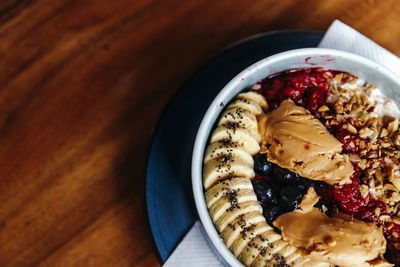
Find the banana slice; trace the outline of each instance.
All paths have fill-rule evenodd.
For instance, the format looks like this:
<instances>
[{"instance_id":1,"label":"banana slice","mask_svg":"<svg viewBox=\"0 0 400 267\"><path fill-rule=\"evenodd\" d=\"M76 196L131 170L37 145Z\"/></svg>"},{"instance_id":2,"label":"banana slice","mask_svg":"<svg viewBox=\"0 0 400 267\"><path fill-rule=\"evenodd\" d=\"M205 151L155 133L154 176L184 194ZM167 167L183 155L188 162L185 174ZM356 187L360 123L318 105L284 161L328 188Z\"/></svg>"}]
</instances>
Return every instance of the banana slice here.
<instances>
[{"instance_id":1,"label":"banana slice","mask_svg":"<svg viewBox=\"0 0 400 267\"><path fill-rule=\"evenodd\" d=\"M257 103L255 101L243 98L238 98L232 102L229 106L229 108L240 108L248 111L256 115L259 115L263 113L263 111L260 105Z\"/></svg>"},{"instance_id":2,"label":"banana slice","mask_svg":"<svg viewBox=\"0 0 400 267\"><path fill-rule=\"evenodd\" d=\"M254 155L259 152L260 148L259 141L260 143L260 135L254 135L246 129L230 129L223 126L218 126L214 131L211 137L210 143L221 141L223 143L228 145L236 143L238 145L242 147L246 150L252 155Z\"/></svg>"},{"instance_id":3,"label":"banana slice","mask_svg":"<svg viewBox=\"0 0 400 267\"><path fill-rule=\"evenodd\" d=\"M289 264L293 263L295 261L303 255L299 252L299 251L295 249L295 251L290 254L291 255L286 256L286 262Z\"/></svg>"},{"instance_id":4,"label":"banana slice","mask_svg":"<svg viewBox=\"0 0 400 267\"><path fill-rule=\"evenodd\" d=\"M297 258L292 263L292 265L297 267L298 265L298 267L303 266L308 266L308 263L312 262L310 258L303 257L299 257Z\"/></svg>"},{"instance_id":5,"label":"banana slice","mask_svg":"<svg viewBox=\"0 0 400 267\"><path fill-rule=\"evenodd\" d=\"M292 263L292 266L295 267L301 267L305 266L310 267L333 267L334 265L329 264L331 263L323 262L318 262L302 256L298 258Z\"/></svg>"},{"instance_id":6,"label":"banana slice","mask_svg":"<svg viewBox=\"0 0 400 267\"><path fill-rule=\"evenodd\" d=\"M247 162L240 159L234 160L229 162L223 161L220 159L213 159L206 163L203 168L203 180L204 188L207 190L219 181L235 177L240 177L253 178L255 175L253 168L253 166L248 164Z\"/></svg>"},{"instance_id":7,"label":"banana slice","mask_svg":"<svg viewBox=\"0 0 400 267\"><path fill-rule=\"evenodd\" d=\"M294 253L297 250L296 247L295 247L291 245L288 245L284 247L279 251L279 254L286 258L290 255Z\"/></svg>"},{"instance_id":8,"label":"banana slice","mask_svg":"<svg viewBox=\"0 0 400 267\"><path fill-rule=\"evenodd\" d=\"M257 236L247 244L247 246L238 257L246 264L244 265L250 266L258 255L263 254L271 253L271 249L274 245L274 243L278 243L283 244L287 242L280 240L271 243L268 239L269 233L264 233ZM286 245L281 248L278 252L280 256L284 257L286 262L286 257L290 255L296 251L295 247L290 245Z\"/></svg>"},{"instance_id":9,"label":"banana slice","mask_svg":"<svg viewBox=\"0 0 400 267\"><path fill-rule=\"evenodd\" d=\"M280 258L279 256L274 258L274 257L268 254L271 252L264 251L264 252L259 254L256 258L251 265L252 267L275 266L274 263L278 266L280 266L278 262ZM304 265L311 260L310 259L302 256L302 254L293 247L290 246L292 251L294 251L285 257L285 263L290 266L307 266L309 265ZM268 259L267 260L266 255L268 255ZM296 264L294 262L297 260Z\"/></svg>"},{"instance_id":10,"label":"banana slice","mask_svg":"<svg viewBox=\"0 0 400 267\"><path fill-rule=\"evenodd\" d=\"M256 211L260 213L262 213L262 208L260 204L256 201L248 201L250 202L240 203L240 209L234 209L233 211L224 213L218 220L216 220L215 224L218 231L221 232L234 220L240 216L247 213Z\"/></svg>"},{"instance_id":11,"label":"banana slice","mask_svg":"<svg viewBox=\"0 0 400 267\"><path fill-rule=\"evenodd\" d=\"M250 243L250 248L244 249L240 256L242 261L246 263L247 266L253 265L254 266L263 266L267 263L271 263L265 266L269 266L273 265L275 260L279 260L279 258L284 258L286 263L287 263L286 257L296 252L296 248L290 245L286 242L281 239L281 236L272 230L262 234L263 239L259 240L254 244ZM260 254L253 248L261 247ZM253 258L253 254L257 259L249 259L248 257ZM276 239L273 241L271 240Z\"/></svg>"},{"instance_id":12,"label":"banana slice","mask_svg":"<svg viewBox=\"0 0 400 267\"><path fill-rule=\"evenodd\" d=\"M269 254L272 256L267 255L267 257L265 258L269 259L275 254L282 255L279 252L286 246L289 244L281 239L278 240L272 243L272 246L270 250L268 250L268 254Z\"/></svg>"},{"instance_id":13,"label":"banana slice","mask_svg":"<svg viewBox=\"0 0 400 267\"><path fill-rule=\"evenodd\" d=\"M237 218L232 222L231 222L229 227L228 227L221 233L221 237L224 241L227 247L231 247L231 246L235 240L239 237L244 229L247 228L252 225L256 225L260 223L265 223L265 219L261 213L255 212L250 212L252 213L245 214ZM268 226L270 230L274 229L268 225L265 225L265 231L268 231Z\"/></svg>"},{"instance_id":14,"label":"banana slice","mask_svg":"<svg viewBox=\"0 0 400 267\"><path fill-rule=\"evenodd\" d=\"M207 148L205 152L204 160L204 164L205 164L209 161L216 158L220 158L226 155L230 156L234 159L239 159L239 158L245 161L250 165L254 165L254 161L252 157L249 152L246 151L243 147L236 145L226 145L225 146L223 142L218 142L214 143L211 143Z\"/></svg>"},{"instance_id":15,"label":"banana slice","mask_svg":"<svg viewBox=\"0 0 400 267\"><path fill-rule=\"evenodd\" d=\"M241 209L241 203L252 201L257 201L257 197L255 194L253 189L238 189L229 189L224 192L223 197L218 200L214 205L209 208L209 212L211 217L214 222L218 220L224 213L233 211L235 209Z\"/></svg>"},{"instance_id":16,"label":"banana slice","mask_svg":"<svg viewBox=\"0 0 400 267\"><path fill-rule=\"evenodd\" d=\"M217 201L224 196L224 192L229 189L233 189L235 190L240 188L240 190L247 189L253 189L253 187L251 181L247 178L241 177L237 177L230 180L226 180L221 182L222 183L218 183L205 192L205 197L206 203L208 208L209 208Z\"/></svg>"},{"instance_id":17,"label":"banana slice","mask_svg":"<svg viewBox=\"0 0 400 267\"><path fill-rule=\"evenodd\" d=\"M258 235L260 235L266 233L271 233L270 237L275 238L273 237L280 239L281 237L280 235L274 232L268 224L264 221L257 224L251 225L248 227L242 230L241 235L234 241L230 248L236 257L238 257L246 246L251 240L251 238L253 238ZM275 233L272 237L272 232Z\"/></svg>"},{"instance_id":18,"label":"banana slice","mask_svg":"<svg viewBox=\"0 0 400 267\"><path fill-rule=\"evenodd\" d=\"M249 91L247 92L238 94L237 98L242 98L254 101L255 102L265 111L267 111L268 107L268 104L265 98L260 94L253 91Z\"/></svg>"},{"instance_id":19,"label":"banana slice","mask_svg":"<svg viewBox=\"0 0 400 267\"><path fill-rule=\"evenodd\" d=\"M247 110L239 108L228 108L221 116L218 125L227 125L232 124L238 128L242 128L248 130L255 135L258 135L258 128L256 116L252 113Z\"/></svg>"},{"instance_id":20,"label":"banana slice","mask_svg":"<svg viewBox=\"0 0 400 267\"><path fill-rule=\"evenodd\" d=\"M229 189L233 189L236 190L240 188L240 190L253 189L253 187L251 181L247 178L242 177L238 177L230 180L226 180L222 182L215 185L208 190L206 191L205 196L206 204L209 209L216 201L217 201L222 197L224 196L224 192Z\"/></svg>"},{"instance_id":21,"label":"banana slice","mask_svg":"<svg viewBox=\"0 0 400 267\"><path fill-rule=\"evenodd\" d=\"M258 255L263 251L267 250L269 246L270 243L266 242L265 240L265 236L266 235L263 234L253 237L251 241L247 243L247 245L244 250L240 253L239 258L246 266L250 266Z\"/></svg>"}]
</instances>

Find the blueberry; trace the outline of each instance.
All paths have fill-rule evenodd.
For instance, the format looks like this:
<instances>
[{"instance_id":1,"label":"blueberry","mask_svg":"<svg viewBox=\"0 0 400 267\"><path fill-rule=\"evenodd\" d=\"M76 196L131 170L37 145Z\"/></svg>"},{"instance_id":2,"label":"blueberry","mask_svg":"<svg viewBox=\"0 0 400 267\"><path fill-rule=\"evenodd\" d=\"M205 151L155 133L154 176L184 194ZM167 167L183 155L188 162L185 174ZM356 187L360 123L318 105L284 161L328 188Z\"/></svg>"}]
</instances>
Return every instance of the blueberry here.
<instances>
[{"instance_id":1,"label":"blueberry","mask_svg":"<svg viewBox=\"0 0 400 267\"><path fill-rule=\"evenodd\" d=\"M258 180L253 183L254 190L257 196L258 201L259 201L264 204L270 204L274 202L276 202L276 193L274 189L266 180L262 179Z\"/></svg>"},{"instance_id":2,"label":"blueberry","mask_svg":"<svg viewBox=\"0 0 400 267\"><path fill-rule=\"evenodd\" d=\"M266 154L256 154L254 157L254 169L257 174L264 175L268 175L271 170L272 163L267 160L267 158Z\"/></svg>"},{"instance_id":3,"label":"blueberry","mask_svg":"<svg viewBox=\"0 0 400 267\"><path fill-rule=\"evenodd\" d=\"M305 178L299 176L294 182L293 184L297 185L299 189L299 190L303 192L305 195L310 187L314 187L315 189L316 184L317 183L313 180Z\"/></svg>"},{"instance_id":4,"label":"blueberry","mask_svg":"<svg viewBox=\"0 0 400 267\"><path fill-rule=\"evenodd\" d=\"M263 215L265 218L268 224L272 226L273 225L273 221L283 213L281 209L278 205L273 205L269 206L263 210Z\"/></svg>"},{"instance_id":5,"label":"blueberry","mask_svg":"<svg viewBox=\"0 0 400 267\"><path fill-rule=\"evenodd\" d=\"M320 199L314 206L314 207L318 208L321 212L326 213L327 215L331 215L330 214L332 210L332 207L330 203L328 201Z\"/></svg>"},{"instance_id":6,"label":"blueberry","mask_svg":"<svg viewBox=\"0 0 400 267\"><path fill-rule=\"evenodd\" d=\"M309 187L315 187L316 181L309 179L301 177L300 176L299 182L304 185L308 188Z\"/></svg>"},{"instance_id":7,"label":"blueberry","mask_svg":"<svg viewBox=\"0 0 400 267\"><path fill-rule=\"evenodd\" d=\"M297 208L302 199L304 194L302 189L297 186L287 186L283 188L282 188L278 196L278 203L283 210L288 211L293 210Z\"/></svg>"},{"instance_id":8,"label":"blueberry","mask_svg":"<svg viewBox=\"0 0 400 267\"><path fill-rule=\"evenodd\" d=\"M286 169L282 168L277 165L273 165L272 170L272 175L274 180L283 185L290 184L292 184L300 179L300 176Z\"/></svg>"}]
</instances>

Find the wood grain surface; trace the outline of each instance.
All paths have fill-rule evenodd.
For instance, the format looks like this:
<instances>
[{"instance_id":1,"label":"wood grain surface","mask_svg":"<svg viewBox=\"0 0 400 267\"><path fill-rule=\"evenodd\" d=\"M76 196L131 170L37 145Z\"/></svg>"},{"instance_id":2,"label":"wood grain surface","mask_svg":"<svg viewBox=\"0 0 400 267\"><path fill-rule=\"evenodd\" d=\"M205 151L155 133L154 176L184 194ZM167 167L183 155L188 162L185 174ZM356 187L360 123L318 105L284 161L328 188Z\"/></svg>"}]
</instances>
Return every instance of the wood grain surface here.
<instances>
[{"instance_id":1,"label":"wood grain surface","mask_svg":"<svg viewBox=\"0 0 400 267\"><path fill-rule=\"evenodd\" d=\"M258 0L248 1L226 0L211 1L149 0L84 0L78 1L56 0L5 0L0 2L0 234L0 266L155 266L159 264L154 252L146 220L143 199L143 189L145 165L152 130L165 105L183 82L212 56L231 43L260 32L283 29L326 29L334 19L338 18L400 56L400 29L398 20L400 5L398 0L373 1L339 0L333 1Z\"/></svg>"}]
</instances>

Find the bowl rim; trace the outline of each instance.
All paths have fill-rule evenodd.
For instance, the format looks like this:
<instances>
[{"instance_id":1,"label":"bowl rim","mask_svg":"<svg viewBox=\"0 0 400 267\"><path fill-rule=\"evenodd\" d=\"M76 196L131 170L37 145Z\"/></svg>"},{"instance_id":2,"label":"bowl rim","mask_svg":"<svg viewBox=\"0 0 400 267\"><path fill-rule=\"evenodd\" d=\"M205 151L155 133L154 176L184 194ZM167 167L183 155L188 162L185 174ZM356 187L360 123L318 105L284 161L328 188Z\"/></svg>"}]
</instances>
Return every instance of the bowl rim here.
<instances>
[{"instance_id":1,"label":"bowl rim","mask_svg":"<svg viewBox=\"0 0 400 267\"><path fill-rule=\"evenodd\" d=\"M197 132L193 149L191 168L191 173L192 187L196 209L199 215L200 220L210 241L218 252L227 263L232 266L243 266L243 264L238 260L224 243L220 237L209 215L208 209L205 202L202 173L204 152L212 127L214 124L223 108L218 109L221 103L229 102L234 96L229 97L230 92L239 86L243 80L249 77L259 69L285 59L296 57L330 55L337 58L341 57L349 59L360 64L375 68L377 72L380 72L389 79L400 85L400 77L385 67L371 60L359 55L339 50L323 48L300 48L278 53L260 60L245 69L239 73L225 85L211 103L202 120ZM315 67L319 67L310 65L310 68ZM216 117L214 113L218 113Z\"/></svg>"}]
</instances>

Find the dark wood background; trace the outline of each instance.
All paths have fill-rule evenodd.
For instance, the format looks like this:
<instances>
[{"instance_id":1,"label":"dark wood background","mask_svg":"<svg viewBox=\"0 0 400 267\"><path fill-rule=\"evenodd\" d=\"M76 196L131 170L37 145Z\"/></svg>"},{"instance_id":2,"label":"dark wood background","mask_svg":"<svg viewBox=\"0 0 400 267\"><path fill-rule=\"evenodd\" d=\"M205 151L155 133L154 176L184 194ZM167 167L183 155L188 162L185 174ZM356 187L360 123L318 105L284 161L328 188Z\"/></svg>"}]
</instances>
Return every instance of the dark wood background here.
<instances>
[{"instance_id":1,"label":"dark wood background","mask_svg":"<svg viewBox=\"0 0 400 267\"><path fill-rule=\"evenodd\" d=\"M337 17L396 54L400 55L400 28L399 24L400 4L398 0L372 1L268 0L239 1L235 0L199 1L164 0L99 0L95 1L39 0L2 0L0 7L0 266L158 266L146 224L143 197L145 163L152 130L165 105L186 79L213 55L231 43L260 32L283 29L326 29Z\"/></svg>"}]
</instances>

